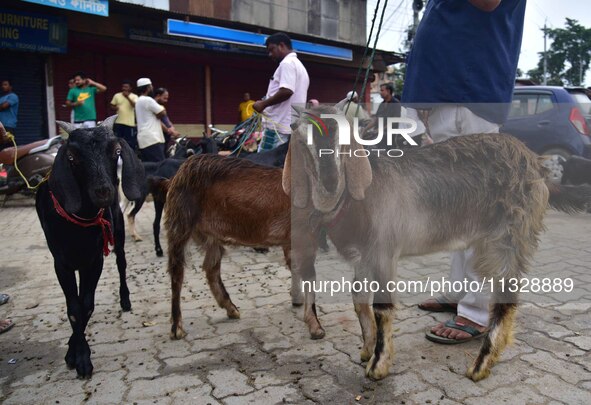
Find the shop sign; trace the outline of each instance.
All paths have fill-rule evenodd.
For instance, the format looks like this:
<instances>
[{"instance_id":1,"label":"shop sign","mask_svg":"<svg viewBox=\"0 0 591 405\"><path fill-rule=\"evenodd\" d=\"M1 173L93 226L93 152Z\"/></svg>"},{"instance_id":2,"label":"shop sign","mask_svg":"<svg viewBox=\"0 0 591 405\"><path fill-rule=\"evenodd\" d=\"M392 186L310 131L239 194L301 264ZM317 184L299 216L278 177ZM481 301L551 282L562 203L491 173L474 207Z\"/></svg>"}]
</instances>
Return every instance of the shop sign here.
<instances>
[{"instance_id":1,"label":"shop sign","mask_svg":"<svg viewBox=\"0 0 591 405\"><path fill-rule=\"evenodd\" d=\"M40 14L8 10L0 8L0 48L15 50L36 52L59 53L65 53L67 49L67 23L65 17L49 16Z\"/></svg>"},{"instance_id":2,"label":"shop sign","mask_svg":"<svg viewBox=\"0 0 591 405\"><path fill-rule=\"evenodd\" d=\"M24 0L24 1L37 4L65 9L78 12L108 17L109 13L109 5L108 0Z\"/></svg>"}]
</instances>

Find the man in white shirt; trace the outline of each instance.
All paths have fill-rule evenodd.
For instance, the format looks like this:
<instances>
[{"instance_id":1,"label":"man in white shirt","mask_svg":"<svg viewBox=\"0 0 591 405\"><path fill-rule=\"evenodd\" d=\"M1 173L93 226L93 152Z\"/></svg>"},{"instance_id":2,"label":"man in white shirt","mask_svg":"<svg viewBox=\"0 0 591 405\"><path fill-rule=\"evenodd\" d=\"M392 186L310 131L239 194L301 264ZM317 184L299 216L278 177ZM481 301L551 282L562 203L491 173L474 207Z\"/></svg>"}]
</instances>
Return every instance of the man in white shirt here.
<instances>
[{"instance_id":1,"label":"man in white shirt","mask_svg":"<svg viewBox=\"0 0 591 405\"><path fill-rule=\"evenodd\" d=\"M292 49L291 39L285 33L275 33L267 38L265 42L270 59L281 62L270 80L267 93L264 99L256 102L253 106L254 110L260 113L264 111L265 119L264 123L265 129L262 141L259 146L259 151L271 149L287 141L291 133L291 126L293 112L292 105L298 105L305 108L307 97L307 93L309 85L309 77L307 71Z\"/></svg>"},{"instance_id":2,"label":"man in white shirt","mask_svg":"<svg viewBox=\"0 0 591 405\"><path fill-rule=\"evenodd\" d=\"M153 90L152 81L148 78L141 78L137 80L137 90L140 95L135 105L135 112L137 124L137 140L142 161L146 161L157 162L165 159L165 141L162 129L161 122L170 127L171 125L167 117L165 108L154 100L151 96Z\"/></svg>"}]
</instances>

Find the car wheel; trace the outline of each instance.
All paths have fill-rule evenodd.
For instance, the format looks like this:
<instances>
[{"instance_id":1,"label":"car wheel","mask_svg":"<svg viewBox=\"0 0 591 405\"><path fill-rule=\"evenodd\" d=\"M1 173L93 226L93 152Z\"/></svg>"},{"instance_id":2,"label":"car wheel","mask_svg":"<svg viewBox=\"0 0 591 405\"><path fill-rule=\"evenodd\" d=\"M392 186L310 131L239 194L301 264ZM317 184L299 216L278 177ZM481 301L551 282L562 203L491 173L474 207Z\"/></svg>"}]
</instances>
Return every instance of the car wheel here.
<instances>
[{"instance_id":1,"label":"car wheel","mask_svg":"<svg viewBox=\"0 0 591 405\"><path fill-rule=\"evenodd\" d=\"M564 168L562 164L572 155L568 151L558 148L552 148L542 153L543 156L548 158L544 160L543 165L550 170L550 179L552 183L560 184Z\"/></svg>"}]
</instances>

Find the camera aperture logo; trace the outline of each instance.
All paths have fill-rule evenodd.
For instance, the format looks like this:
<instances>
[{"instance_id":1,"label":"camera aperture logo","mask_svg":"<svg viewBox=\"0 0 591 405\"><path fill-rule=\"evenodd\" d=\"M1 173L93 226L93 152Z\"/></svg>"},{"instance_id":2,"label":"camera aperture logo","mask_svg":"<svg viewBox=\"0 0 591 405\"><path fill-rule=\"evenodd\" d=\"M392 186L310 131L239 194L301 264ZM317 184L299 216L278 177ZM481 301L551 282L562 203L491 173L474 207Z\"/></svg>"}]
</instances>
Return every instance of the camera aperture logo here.
<instances>
[{"instance_id":1,"label":"camera aperture logo","mask_svg":"<svg viewBox=\"0 0 591 405\"><path fill-rule=\"evenodd\" d=\"M371 154L376 154L379 158L382 154L391 157L402 157L404 153L403 150L390 146L395 146L394 140L396 135L401 135L410 146L418 146L410 134L417 130L417 123L410 118L392 117L385 118L381 117L377 118L377 133L374 139L365 139L360 136L359 125L359 121L357 117L354 118L352 131L350 123L344 115L338 114L321 114L320 117L310 113L306 112L306 118L309 122L307 129L307 145L314 145L314 128L316 128L322 137L331 135L327 125L324 120L329 119L335 120L337 124L338 142L333 148L324 148L318 149L318 153L319 157L326 155L334 155L338 156L342 155L360 157L367 157ZM341 146L346 145L352 145L351 134L352 134L357 144L364 146L364 148L341 150ZM385 131L387 148L380 147L370 148L382 143L384 136Z\"/></svg>"}]
</instances>

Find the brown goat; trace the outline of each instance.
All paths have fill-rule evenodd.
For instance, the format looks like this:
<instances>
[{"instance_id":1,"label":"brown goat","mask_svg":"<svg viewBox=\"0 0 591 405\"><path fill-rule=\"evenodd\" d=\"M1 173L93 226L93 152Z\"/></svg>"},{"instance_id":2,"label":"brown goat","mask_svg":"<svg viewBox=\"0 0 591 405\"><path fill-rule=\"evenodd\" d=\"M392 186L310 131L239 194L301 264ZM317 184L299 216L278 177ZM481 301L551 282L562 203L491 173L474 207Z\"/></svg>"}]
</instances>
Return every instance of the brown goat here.
<instances>
[{"instance_id":1,"label":"brown goat","mask_svg":"<svg viewBox=\"0 0 591 405\"><path fill-rule=\"evenodd\" d=\"M171 278L172 298L172 317L171 338L180 339L187 335L182 326L180 299L185 263L185 248L191 238L205 251L203 267L210 288L219 306L225 309L229 318L240 318L240 313L231 300L223 284L220 274L221 260L224 253L223 245L237 245L253 247L282 246L287 266L291 268L290 241L290 202L282 187L282 169L262 166L243 159L231 159L214 155L200 155L189 158L181 167L170 183L165 211L168 240L168 270ZM301 304L300 282L298 276L292 277L292 298L294 305Z\"/></svg>"}]
</instances>

